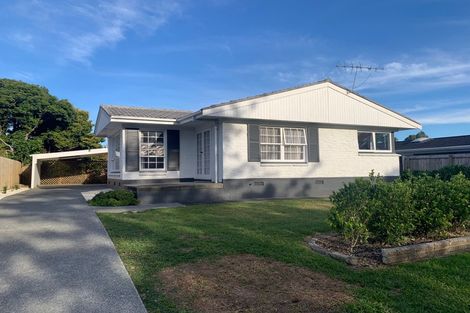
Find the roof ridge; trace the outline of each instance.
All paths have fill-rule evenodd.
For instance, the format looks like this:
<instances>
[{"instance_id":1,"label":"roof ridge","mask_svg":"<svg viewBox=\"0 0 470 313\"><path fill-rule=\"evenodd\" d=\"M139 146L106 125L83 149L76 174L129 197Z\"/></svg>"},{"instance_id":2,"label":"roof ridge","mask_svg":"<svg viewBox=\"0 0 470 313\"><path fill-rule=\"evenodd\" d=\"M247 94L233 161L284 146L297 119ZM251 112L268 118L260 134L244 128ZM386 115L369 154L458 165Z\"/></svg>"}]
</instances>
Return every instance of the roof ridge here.
<instances>
[{"instance_id":1,"label":"roof ridge","mask_svg":"<svg viewBox=\"0 0 470 313\"><path fill-rule=\"evenodd\" d=\"M454 136L450 136L434 137L428 137L426 141L440 139L458 138L461 137L470 137L470 135L458 135ZM420 142L412 141L408 141L402 140L397 142L404 143L418 143Z\"/></svg>"},{"instance_id":2,"label":"roof ridge","mask_svg":"<svg viewBox=\"0 0 470 313\"><path fill-rule=\"evenodd\" d=\"M194 112L191 110L183 110L179 109L161 108L156 107L152 108L146 107L130 106L122 105L104 104L99 105L104 108L111 107L117 108L132 109L152 110L166 111L181 112Z\"/></svg>"}]
</instances>

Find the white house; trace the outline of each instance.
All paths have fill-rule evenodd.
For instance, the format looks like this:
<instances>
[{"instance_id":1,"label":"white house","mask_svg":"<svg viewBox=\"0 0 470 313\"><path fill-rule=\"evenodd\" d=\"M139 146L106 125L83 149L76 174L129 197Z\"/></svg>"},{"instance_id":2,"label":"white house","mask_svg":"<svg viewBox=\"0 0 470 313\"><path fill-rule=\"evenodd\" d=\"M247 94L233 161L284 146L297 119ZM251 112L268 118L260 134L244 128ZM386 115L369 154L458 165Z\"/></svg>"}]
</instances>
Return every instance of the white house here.
<instances>
[{"instance_id":1,"label":"white house","mask_svg":"<svg viewBox=\"0 0 470 313\"><path fill-rule=\"evenodd\" d=\"M419 123L334 83L329 80L205 107L195 112L104 105L100 107L94 134L108 139L108 184L135 189L143 202L164 201L195 202L234 200L246 198L301 197L326 196L346 182L358 177L367 177L371 170L386 177L399 176L399 158L394 149L394 133L400 130L422 128Z\"/></svg>"}]
</instances>

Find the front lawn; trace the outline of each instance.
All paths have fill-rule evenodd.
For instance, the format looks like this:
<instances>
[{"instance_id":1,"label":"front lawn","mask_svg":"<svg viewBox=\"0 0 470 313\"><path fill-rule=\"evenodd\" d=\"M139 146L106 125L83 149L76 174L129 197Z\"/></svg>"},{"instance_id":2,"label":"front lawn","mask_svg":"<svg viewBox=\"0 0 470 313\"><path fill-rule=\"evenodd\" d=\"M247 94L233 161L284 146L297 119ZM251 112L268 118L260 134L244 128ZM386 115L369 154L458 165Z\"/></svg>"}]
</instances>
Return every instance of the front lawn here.
<instances>
[{"instance_id":1,"label":"front lawn","mask_svg":"<svg viewBox=\"0 0 470 313\"><path fill-rule=\"evenodd\" d=\"M190 262L215 261L226 255L251 255L270 259L325 274L331 278L340 280L351 286L355 301L342 307L346 312L470 312L470 253L429 261L377 269L353 269L339 262L312 252L304 242L304 238L316 232L330 231L325 219L331 204L325 200L309 200L282 200L239 202L153 210L141 213L100 213L99 216L110 235L149 312L186 312L161 292L161 274L163 270Z\"/></svg>"}]
</instances>

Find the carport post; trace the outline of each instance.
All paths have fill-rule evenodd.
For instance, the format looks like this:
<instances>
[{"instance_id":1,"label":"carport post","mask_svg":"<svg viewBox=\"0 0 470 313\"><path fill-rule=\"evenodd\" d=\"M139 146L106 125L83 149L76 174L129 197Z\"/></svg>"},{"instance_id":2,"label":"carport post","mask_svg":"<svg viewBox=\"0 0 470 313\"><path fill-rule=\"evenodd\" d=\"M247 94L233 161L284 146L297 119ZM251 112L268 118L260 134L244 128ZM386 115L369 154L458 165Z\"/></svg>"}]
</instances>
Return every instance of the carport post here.
<instances>
[{"instance_id":1,"label":"carport post","mask_svg":"<svg viewBox=\"0 0 470 313\"><path fill-rule=\"evenodd\" d=\"M38 161L37 156L33 155L32 156L31 178L31 188L34 188L38 186L40 181L40 161Z\"/></svg>"}]
</instances>

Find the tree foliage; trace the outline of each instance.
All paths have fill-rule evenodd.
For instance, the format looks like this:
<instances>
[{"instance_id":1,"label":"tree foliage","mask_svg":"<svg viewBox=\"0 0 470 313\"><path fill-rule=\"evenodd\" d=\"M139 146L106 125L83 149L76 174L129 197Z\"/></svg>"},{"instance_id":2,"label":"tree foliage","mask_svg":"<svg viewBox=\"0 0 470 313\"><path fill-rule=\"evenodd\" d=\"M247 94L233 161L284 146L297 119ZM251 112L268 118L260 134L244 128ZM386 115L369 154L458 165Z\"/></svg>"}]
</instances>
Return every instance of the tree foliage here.
<instances>
[{"instance_id":1,"label":"tree foliage","mask_svg":"<svg viewBox=\"0 0 470 313\"><path fill-rule=\"evenodd\" d=\"M419 131L418 133L414 135L410 135L405 138L404 141L411 141L421 138L429 138L429 136L423 131Z\"/></svg>"},{"instance_id":2,"label":"tree foliage","mask_svg":"<svg viewBox=\"0 0 470 313\"><path fill-rule=\"evenodd\" d=\"M102 140L94 136L91 132L93 126L86 111L78 110L68 100L55 98L47 89L43 87L9 79L0 79L0 154L29 164L30 154L34 153L63 151L84 149L99 148Z\"/></svg>"}]
</instances>

